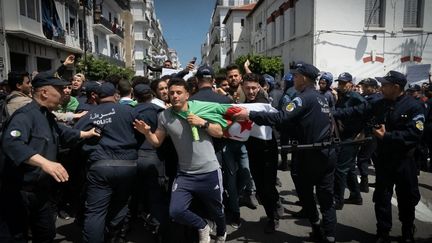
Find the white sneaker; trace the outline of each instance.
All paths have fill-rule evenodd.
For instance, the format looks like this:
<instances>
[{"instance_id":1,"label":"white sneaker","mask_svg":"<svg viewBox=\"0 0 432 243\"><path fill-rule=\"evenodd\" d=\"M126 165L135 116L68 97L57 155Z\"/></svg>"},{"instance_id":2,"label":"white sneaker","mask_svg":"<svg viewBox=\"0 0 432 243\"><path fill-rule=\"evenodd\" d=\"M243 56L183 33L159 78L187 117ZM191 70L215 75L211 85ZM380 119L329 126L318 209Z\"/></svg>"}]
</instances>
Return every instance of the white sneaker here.
<instances>
[{"instance_id":1,"label":"white sneaker","mask_svg":"<svg viewBox=\"0 0 432 243\"><path fill-rule=\"evenodd\" d=\"M217 236L215 242L216 243L225 243L227 234L225 231L225 234L222 236Z\"/></svg>"},{"instance_id":2,"label":"white sneaker","mask_svg":"<svg viewBox=\"0 0 432 243\"><path fill-rule=\"evenodd\" d=\"M210 243L210 238L211 240L210 235L211 229L208 224L202 229L198 229L199 237L199 243Z\"/></svg>"}]
</instances>

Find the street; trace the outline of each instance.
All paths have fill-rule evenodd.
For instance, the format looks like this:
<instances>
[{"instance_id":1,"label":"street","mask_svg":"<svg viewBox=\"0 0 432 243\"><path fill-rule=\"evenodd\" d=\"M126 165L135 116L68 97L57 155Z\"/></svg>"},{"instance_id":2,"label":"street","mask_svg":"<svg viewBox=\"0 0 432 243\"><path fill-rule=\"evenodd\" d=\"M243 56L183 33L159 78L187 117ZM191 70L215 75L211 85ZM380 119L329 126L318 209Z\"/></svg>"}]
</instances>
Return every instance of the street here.
<instances>
[{"instance_id":1,"label":"street","mask_svg":"<svg viewBox=\"0 0 432 243\"><path fill-rule=\"evenodd\" d=\"M257 242L282 243L283 242L311 242L309 235L311 230L307 219L294 219L290 214L299 210L299 206L295 205L297 199L289 172L279 172L278 175L282 183L282 187L278 187L285 211L285 215L280 221L280 226L276 233L269 235L263 232L266 221L263 207L259 206L257 210L251 210L245 207L241 207L241 217L245 220L240 228L236 230L232 226L227 226L228 231L227 242L242 242L246 243ZM376 223L372 201L373 189L372 186L369 193L362 193L363 199L363 206L351 205L345 205L342 211L337 211L338 222L336 230L337 233L336 238L337 242L374 242L375 238ZM432 242L432 173L421 172L419 179L420 190L422 198L416 209L416 218L415 222L417 229L415 236L417 242ZM73 223L73 219L66 220L58 219L57 224L57 236L55 242L79 242L81 235L80 229ZM151 238L151 234L145 231L139 222L132 225L132 229L127 238L128 242L152 242ZM392 200L393 210L393 229L391 233L392 242L397 242L398 238L401 234L401 225L398 219L397 204L395 195ZM370 183L375 181L374 175L370 175L369 178ZM373 170L370 166L370 174L373 174ZM344 197L348 197L348 192L347 190Z\"/></svg>"}]
</instances>

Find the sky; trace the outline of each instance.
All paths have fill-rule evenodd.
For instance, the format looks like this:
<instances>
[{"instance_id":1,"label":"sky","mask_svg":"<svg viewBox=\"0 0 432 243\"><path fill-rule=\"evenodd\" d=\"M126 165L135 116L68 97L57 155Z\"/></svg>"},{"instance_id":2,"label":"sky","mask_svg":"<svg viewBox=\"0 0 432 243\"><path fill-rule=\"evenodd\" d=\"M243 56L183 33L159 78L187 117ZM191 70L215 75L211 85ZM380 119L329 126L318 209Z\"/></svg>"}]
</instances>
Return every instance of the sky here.
<instances>
[{"instance_id":1,"label":"sky","mask_svg":"<svg viewBox=\"0 0 432 243\"><path fill-rule=\"evenodd\" d=\"M204 41L205 37L210 25L210 19L216 0L154 0L156 16L160 21L162 25L163 34L168 44L169 48L175 49L183 67L194 57L197 57L197 64L201 63L201 45Z\"/></svg>"}]
</instances>

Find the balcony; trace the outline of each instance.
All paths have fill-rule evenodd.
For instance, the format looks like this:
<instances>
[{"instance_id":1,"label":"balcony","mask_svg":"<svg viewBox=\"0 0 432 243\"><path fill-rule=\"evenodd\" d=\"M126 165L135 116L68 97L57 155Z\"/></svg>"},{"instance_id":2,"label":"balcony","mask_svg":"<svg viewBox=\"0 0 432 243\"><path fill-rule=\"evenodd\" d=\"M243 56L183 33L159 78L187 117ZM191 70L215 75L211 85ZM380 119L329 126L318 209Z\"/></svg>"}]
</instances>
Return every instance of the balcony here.
<instances>
[{"instance_id":1,"label":"balcony","mask_svg":"<svg viewBox=\"0 0 432 243\"><path fill-rule=\"evenodd\" d=\"M114 25L113 24L112 30L113 34L110 35L110 39L111 38L119 42L123 41L124 37L124 30L122 28L118 27L117 27Z\"/></svg>"},{"instance_id":2,"label":"balcony","mask_svg":"<svg viewBox=\"0 0 432 243\"><path fill-rule=\"evenodd\" d=\"M112 25L108 20L101 16L99 16L95 14L94 17L94 22L93 27L97 30L105 34L113 34L112 29Z\"/></svg>"},{"instance_id":3,"label":"balcony","mask_svg":"<svg viewBox=\"0 0 432 243\"><path fill-rule=\"evenodd\" d=\"M143 33L135 33L134 36L135 42L145 42L143 43L147 46L150 46L151 44L151 42L149 38Z\"/></svg>"}]
</instances>

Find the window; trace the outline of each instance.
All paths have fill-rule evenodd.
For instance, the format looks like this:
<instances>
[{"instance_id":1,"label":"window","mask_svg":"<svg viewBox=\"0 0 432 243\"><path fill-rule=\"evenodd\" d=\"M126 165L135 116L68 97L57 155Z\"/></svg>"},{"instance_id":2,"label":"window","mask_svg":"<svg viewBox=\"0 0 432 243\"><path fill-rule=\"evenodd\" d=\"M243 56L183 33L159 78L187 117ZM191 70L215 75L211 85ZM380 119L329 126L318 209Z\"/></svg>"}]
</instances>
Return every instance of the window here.
<instances>
[{"instance_id":1,"label":"window","mask_svg":"<svg viewBox=\"0 0 432 243\"><path fill-rule=\"evenodd\" d=\"M244 19L241 19L241 26L244 27Z\"/></svg>"},{"instance_id":2,"label":"window","mask_svg":"<svg viewBox=\"0 0 432 243\"><path fill-rule=\"evenodd\" d=\"M413 28L421 27L422 7L422 0L405 0L404 17L404 22L403 26L406 27L415 27Z\"/></svg>"},{"instance_id":3,"label":"window","mask_svg":"<svg viewBox=\"0 0 432 243\"><path fill-rule=\"evenodd\" d=\"M37 0L21 0L19 1L20 15L25 16L29 18L33 19L39 22L40 22L40 10L39 1Z\"/></svg>"},{"instance_id":4,"label":"window","mask_svg":"<svg viewBox=\"0 0 432 243\"><path fill-rule=\"evenodd\" d=\"M275 45L276 43L276 23L273 17L273 21L271 23L271 29L272 37L271 41L272 45Z\"/></svg>"},{"instance_id":5,"label":"window","mask_svg":"<svg viewBox=\"0 0 432 243\"><path fill-rule=\"evenodd\" d=\"M233 0L229 0L228 6L229 5L230 6L234 6L235 5L235 1Z\"/></svg>"},{"instance_id":6,"label":"window","mask_svg":"<svg viewBox=\"0 0 432 243\"><path fill-rule=\"evenodd\" d=\"M293 7L291 8L290 23L290 36L292 37L294 36L296 31L295 28L296 22L295 24L296 14L295 7Z\"/></svg>"},{"instance_id":7,"label":"window","mask_svg":"<svg viewBox=\"0 0 432 243\"><path fill-rule=\"evenodd\" d=\"M283 42L285 38L285 26L284 22L285 22L284 18L284 14L282 14L279 16L280 22L279 20L280 26L280 32L279 30L280 36L280 42Z\"/></svg>"},{"instance_id":8,"label":"window","mask_svg":"<svg viewBox=\"0 0 432 243\"><path fill-rule=\"evenodd\" d=\"M383 27L384 25L384 8L385 10L384 1L382 0L366 0L365 11L365 27Z\"/></svg>"},{"instance_id":9,"label":"window","mask_svg":"<svg viewBox=\"0 0 432 243\"><path fill-rule=\"evenodd\" d=\"M250 0L244 0L244 5L249 4L250 4Z\"/></svg>"},{"instance_id":10,"label":"window","mask_svg":"<svg viewBox=\"0 0 432 243\"><path fill-rule=\"evenodd\" d=\"M26 3L25 5L26 0L21 0L19 1L20 7L20 14L24 16L26 16Z\"/></svg>"},{"instance_id":11,"label":"window","mask_svg":"<svg viewBox=\"0 0 432 243\"><path fill-rule=\"evenodd\" d=\"M95 50L96 53L99 53L99 45L98 36L96 35L94 35Z\"/></svg>"}]
</instances>

